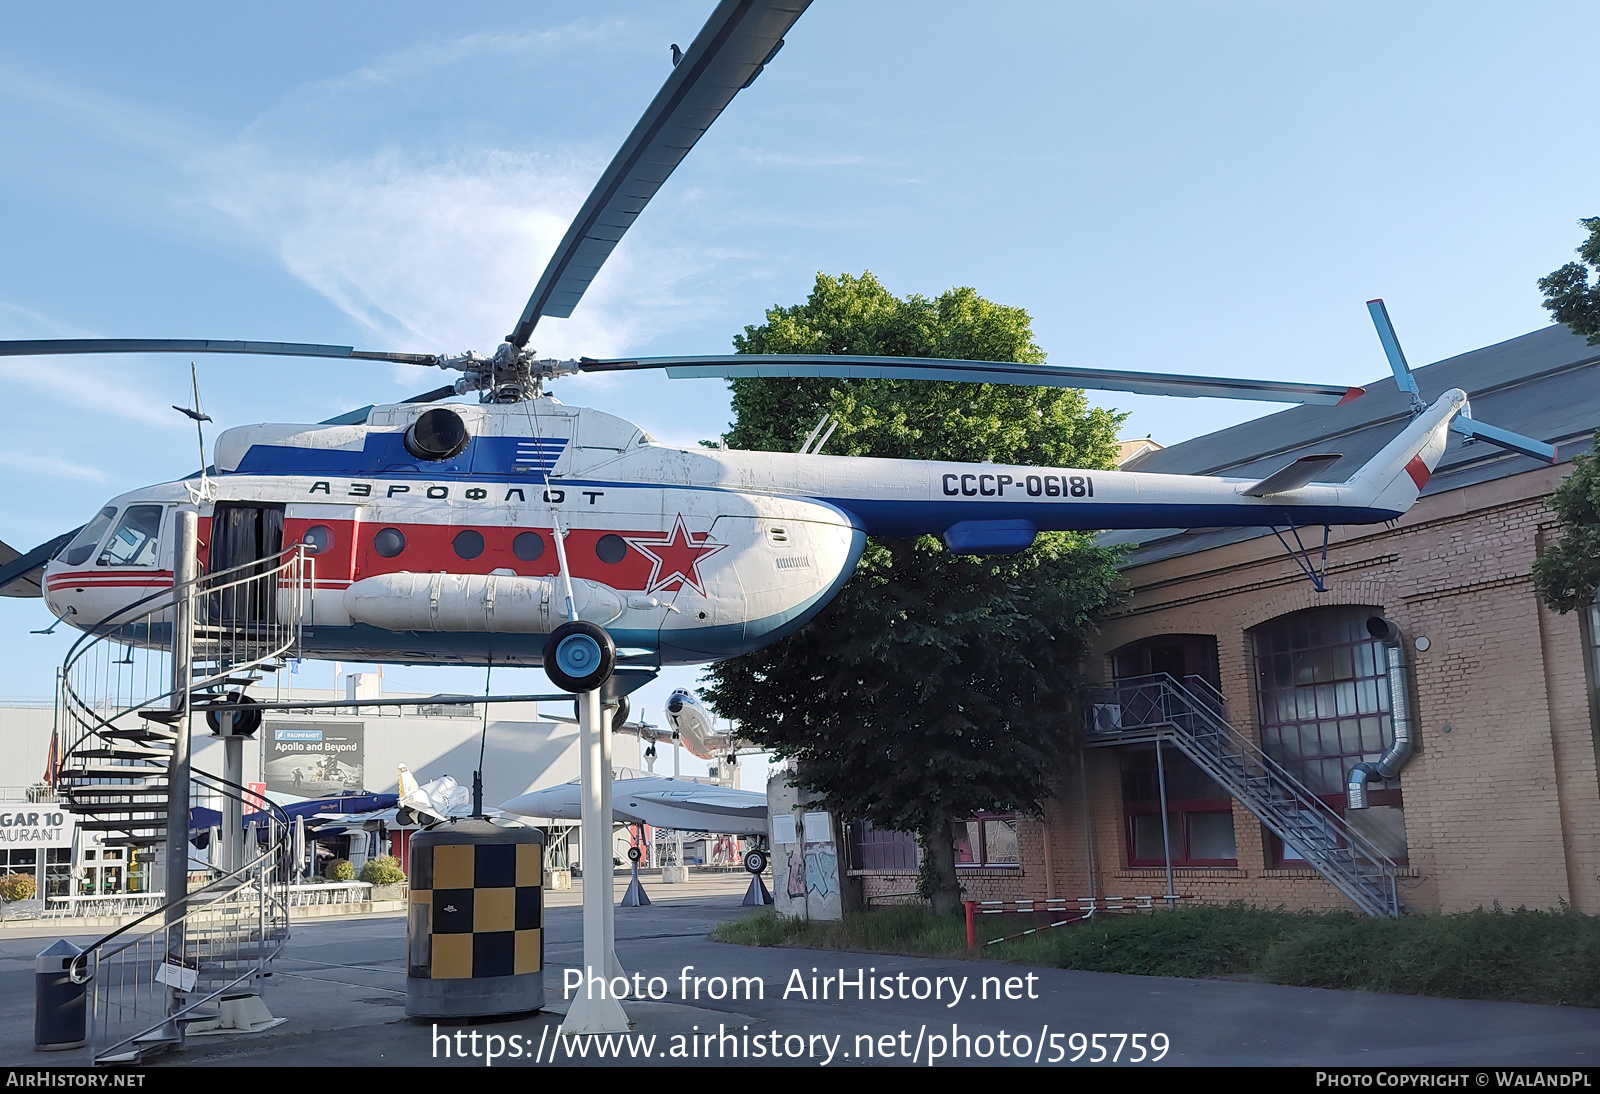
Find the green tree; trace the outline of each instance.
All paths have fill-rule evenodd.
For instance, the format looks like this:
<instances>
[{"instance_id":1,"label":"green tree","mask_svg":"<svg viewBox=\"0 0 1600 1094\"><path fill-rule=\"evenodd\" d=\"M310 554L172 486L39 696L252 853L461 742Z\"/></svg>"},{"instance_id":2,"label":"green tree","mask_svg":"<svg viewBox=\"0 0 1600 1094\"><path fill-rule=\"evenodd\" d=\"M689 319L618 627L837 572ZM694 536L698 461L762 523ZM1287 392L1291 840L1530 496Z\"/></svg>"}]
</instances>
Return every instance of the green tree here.
<instances>
[{"instance_id":1,"label":"green tree","mask_svg":"<svg viewBox=\"0 0 1600 1094\"><path fill-rule=\"evenodd\" d=\"M1572 474L1551 494L1550 504L1561 522L1562 538L1535 561L1533 573L1536 590L1549 607L1563 613L1589 606L1600 589L1600 468L1593 454L1576 458ZM1589 345L1600 345L1600 279L1592 287L1589 282L1590 269L1600 272L1600 217L1579 220L1579 224L1590 232L1587 240L1576 249L1582 261L1568 263L1537 282L1546 297L1544 305L1557 321L1568 325L1575 334L1586 335ZM1600 448L1600 433L1596 433L1596 446Z\"/></svg>"},{"instance_id":2,"label":"green tree","mask_svg":"<svg viewBox=\"0 0 1600 1094\"><path fill-rule=\"evenodd\" d=\"M1081 534L1046 533L1028 551L1005 557L956 556L934 537L870 542L851 581L811 624L782 642L711 667L705 697L718 712L739 722L745 735L779 755L799 759L800 785L821 795L835 815L918 833L935 875L934 909L952 911L960 900L950 826L978 811L1038 811L1078 745L1076 699L1094 612L1111 599L1115 558ZM827 447L830 454L1096 468L1110 467L1121 416L1089 407L1082 391L1000 385L798 378L733 380L734 427L726 439L733 448L795 451L824 412L840 423ZM767 311L767 321L733 340L741 353L820 352L1042 362L1026 311L993 304L969 288L954 288L935 299L894 297L870 274L819 276L806 303Z\"/></svg>"},{"instance_id":3,"label":"green tree","mask_svg":"<svg viewBox=\"0 0 1600 1094\"><path fill-rule=\"evenodd\" d=\"M1600 587L1600 463L1592 453L1575 458L1573 472L1552 493L1549 503L1559 518L1562 535L1555 545L1541 554L1532 566L1535 588L1547 605L1563 614L1592 604ZM1600 448L1600 434L1596 434L1595 445Z\"/></svg>"},{"instance_id":4,"label":"green tree","mask_svg":"<svg viewBox=\"0 0 1600 1094\"><path fill-rule=\"evenodd\" d=\"M1545 297L1544 307L1551 312L1555 320L1569 326L1575 334L1587 336L1588 345L1600 345L1600 280L1591 286L1589 279L1590 270L1600 273L1600 217L1581 219L1578 223L1590 232L1588 239L1575 250L1583 261L1568 263L1537 282Z\"/></svg>"}]
</instances>

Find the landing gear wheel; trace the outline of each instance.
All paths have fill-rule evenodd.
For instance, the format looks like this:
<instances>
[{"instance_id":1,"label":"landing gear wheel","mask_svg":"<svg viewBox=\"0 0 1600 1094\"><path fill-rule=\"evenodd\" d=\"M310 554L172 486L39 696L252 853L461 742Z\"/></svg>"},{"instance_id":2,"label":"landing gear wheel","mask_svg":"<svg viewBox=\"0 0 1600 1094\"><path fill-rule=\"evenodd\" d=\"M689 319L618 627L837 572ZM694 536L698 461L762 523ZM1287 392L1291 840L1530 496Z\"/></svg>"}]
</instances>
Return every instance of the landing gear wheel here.
<instances>
[{"instance_id":1,"label":"landing gear wheel","mask_svg":"<svg viewBox=\"0 0 1600 1094\"><path fill-rule=\"evenodd\" d=\"M745 853L743 858L744 868L752 874L760 874L765 870L768 860L767 853L761 849L751 849Z\"/></svg>"},{"instance_id":2,"label":"landing gear wheel","mask_svg":"<svg viewBox=\"0 0 1600 1094\"><path fill-rule=\"evenodd\" d=\"M572 621L557 627L546 643L543 660L546 674L559 689L577 694L598 689L610 678L615 667L616 653L614 642L603 628L585 621Z\"/></svg>"},{"instance_id":3,"label":"landing gear wheel","mask_svg":"<svg viewBox=\"0 0 1600 1094\"><path fill-rule=\"evenodd\" d=\"M627 857L631 863L638 863L642 857L640 850L636 847L630 847L627 852Z\"/></svg>"},{"instance_id":4,"label":"landing gear wheel","mask_svg":"<svg viewBox=\"0 0 1600 1094\"><path fill-rule=\"evenodd\" d=\"M232 735L240 737L250 737L261 727L263 716L262 711L254 708L256 700L240 692L234 692L226 696L226 702L230 704L239 704L244 708L232 711L233 716ZM207 724L215 734L221 735L223 730L222 711L212 710L206 713Z\"/></svg>"}]
</instances>

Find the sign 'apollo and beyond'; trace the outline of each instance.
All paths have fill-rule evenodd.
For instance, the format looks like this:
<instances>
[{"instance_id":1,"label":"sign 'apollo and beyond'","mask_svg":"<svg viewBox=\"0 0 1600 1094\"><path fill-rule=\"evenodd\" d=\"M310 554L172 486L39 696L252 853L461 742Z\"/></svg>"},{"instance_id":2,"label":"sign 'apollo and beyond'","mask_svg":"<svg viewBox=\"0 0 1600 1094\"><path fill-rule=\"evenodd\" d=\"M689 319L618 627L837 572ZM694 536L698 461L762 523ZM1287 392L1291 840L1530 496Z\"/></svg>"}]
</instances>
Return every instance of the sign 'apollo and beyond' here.
<instances>
[{"instance_id":1,"label":"sign 'apollo and beyond'","mask_svg":"<svg viewBox=\"0 0 1600 1094\"><path fill-rule=\"evenodd\" d=\"M263 745L263 766L266 790L300 800L360 792L364 784L364 724L357 722L297 722L290 724L269 722Z\"/></svg>"}]
</instances>

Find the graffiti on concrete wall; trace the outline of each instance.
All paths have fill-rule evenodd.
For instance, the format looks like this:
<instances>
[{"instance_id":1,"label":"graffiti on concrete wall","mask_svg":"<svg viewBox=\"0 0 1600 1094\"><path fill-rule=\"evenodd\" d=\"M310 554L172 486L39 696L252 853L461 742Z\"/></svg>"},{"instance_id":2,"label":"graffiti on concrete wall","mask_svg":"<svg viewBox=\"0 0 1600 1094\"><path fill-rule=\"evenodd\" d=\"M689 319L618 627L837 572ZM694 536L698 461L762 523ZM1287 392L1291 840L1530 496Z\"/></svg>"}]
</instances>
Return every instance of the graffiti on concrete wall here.
<instances>
[{"instance_id":1,"label":"graffiti on concrete wall","mask_svg":"<svg viewBox=\"0 0 1600 1094\"><path fill-rule=\"evenodd\" d=\"M804 899L807 892L807 871L805 857L799 844L787 845L785 866L786 884L785 890L788 897L795 899Z\"/></svg>"},{"instance_id":2,"label":"graffiti on concrete wall","mask_svg":"<svg viewBox=\"0 0 1600 1094\"><path fill-rule=\"evenodd\" d=\"M839 889L839 875L836 848L831 844L813 844L805 856L806 886L809 892L825 898L837 893Z\"/></svg>"}]
</instances>

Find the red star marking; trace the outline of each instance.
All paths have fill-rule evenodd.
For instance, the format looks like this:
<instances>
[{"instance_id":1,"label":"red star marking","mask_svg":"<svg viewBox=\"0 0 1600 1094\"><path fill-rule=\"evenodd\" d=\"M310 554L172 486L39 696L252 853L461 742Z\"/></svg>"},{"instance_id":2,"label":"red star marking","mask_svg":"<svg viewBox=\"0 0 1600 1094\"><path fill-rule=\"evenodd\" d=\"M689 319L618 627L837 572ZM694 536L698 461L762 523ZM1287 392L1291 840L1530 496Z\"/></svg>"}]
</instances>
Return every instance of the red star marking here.
<instances>
[{"instance_id":1,"label":"red star marking","mask_svg":"<svg viewBox=\"0 0 1600 1094\"><path fill-rule=\"evenodd\" d=\"M651 593L668 587L679 588L686 584L702 595L706 593L698 571L699 562L723 549L728 545L710 542L710 533L688 533L683 518L679 513L672 530L660 539L628 538L627 542L652 560L652 571L647 582L646 593Z\"/></svg>"}]
</instances>

